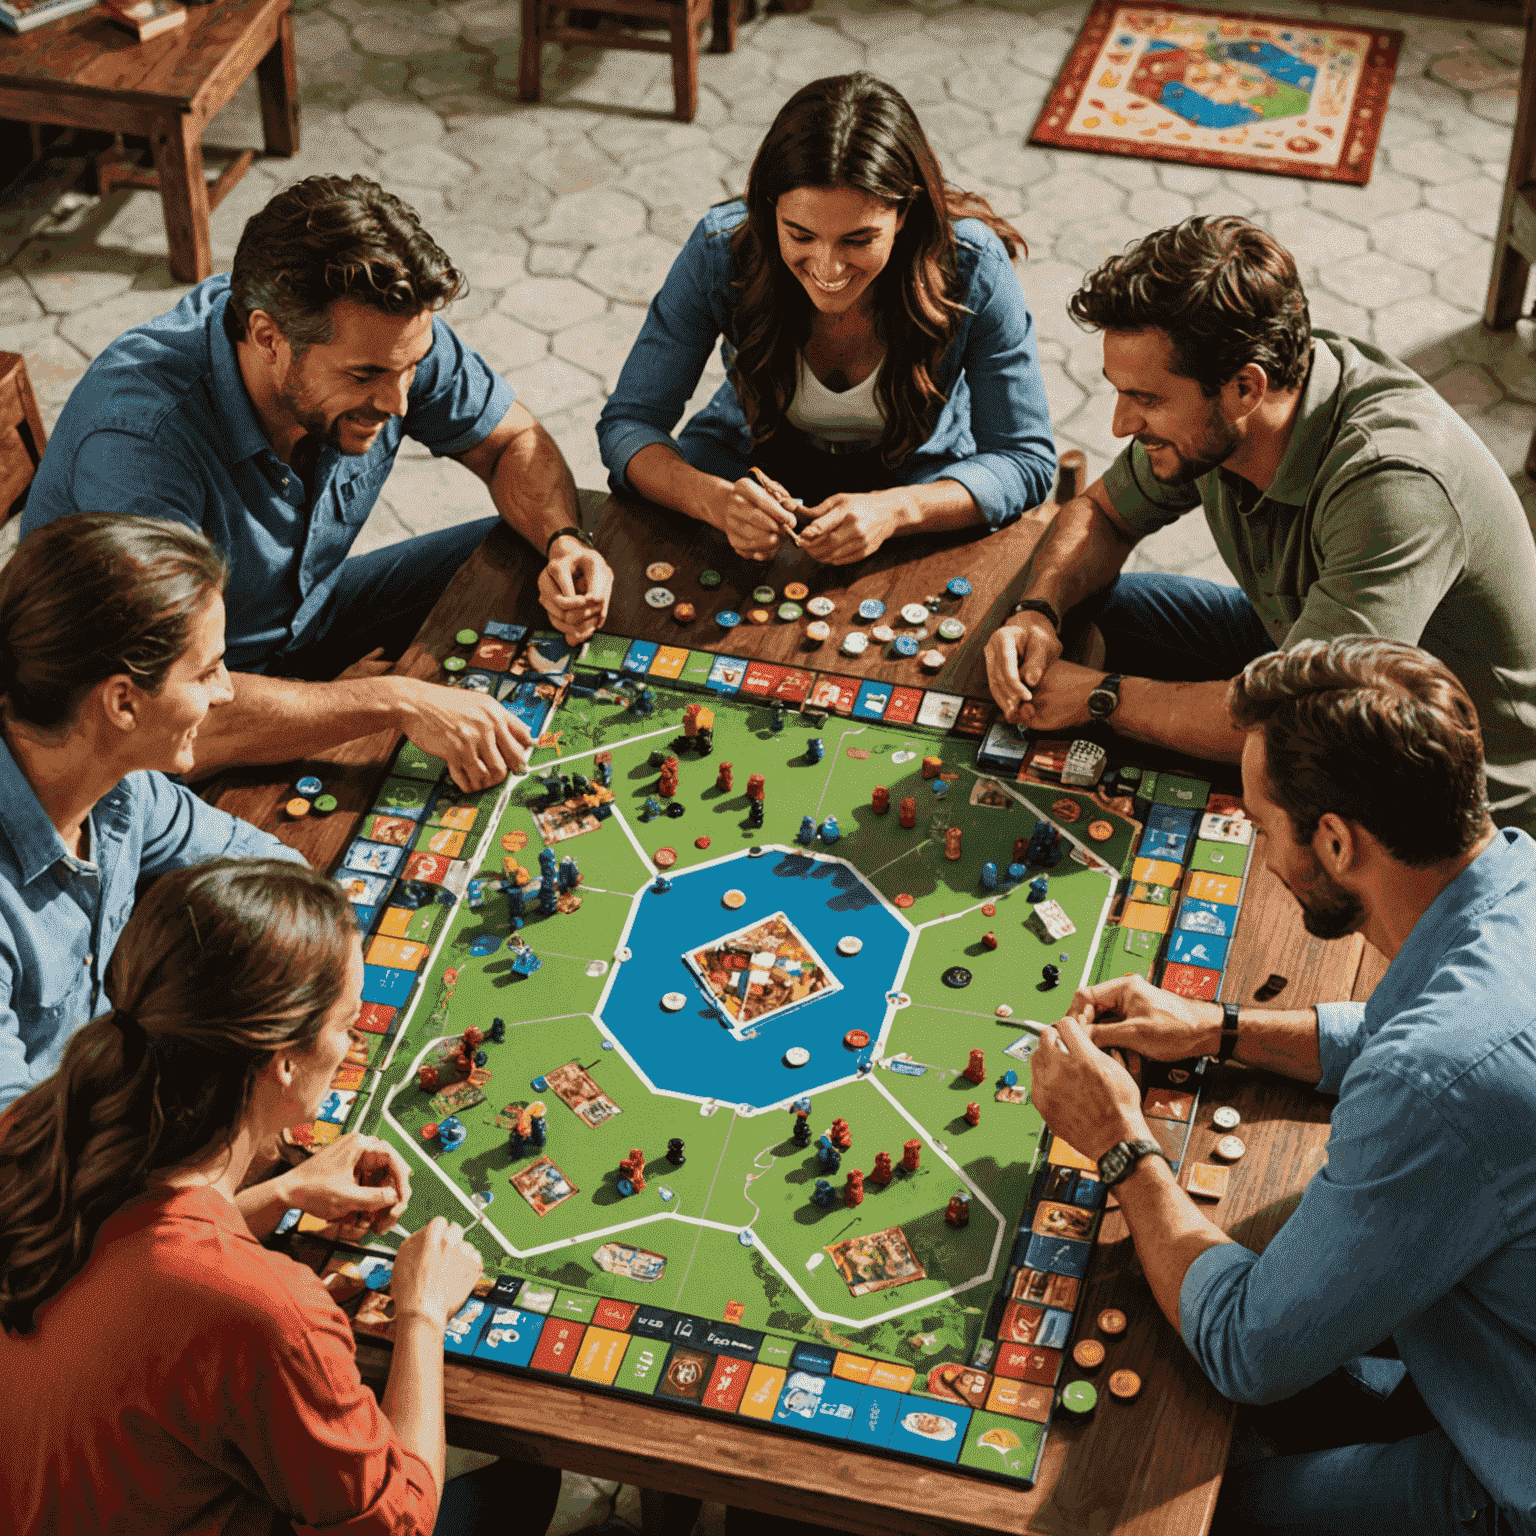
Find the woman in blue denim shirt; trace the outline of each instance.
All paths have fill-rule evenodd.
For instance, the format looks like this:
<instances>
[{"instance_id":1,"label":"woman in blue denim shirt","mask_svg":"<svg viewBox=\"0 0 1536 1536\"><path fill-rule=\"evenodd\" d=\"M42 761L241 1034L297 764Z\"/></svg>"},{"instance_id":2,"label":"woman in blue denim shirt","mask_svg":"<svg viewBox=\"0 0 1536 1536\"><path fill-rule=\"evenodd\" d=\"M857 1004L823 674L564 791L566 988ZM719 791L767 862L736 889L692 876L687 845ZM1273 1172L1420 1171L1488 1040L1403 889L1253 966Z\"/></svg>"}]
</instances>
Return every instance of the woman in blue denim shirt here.
<instances>
[{"instance_id":1,"label":"woman in blue denim shirt","mask_svg":"<svg viewBox=\"0 0 1536 1536\"><path fill-rule=\"evenodd\" d=\"M753 161L745 199L716 206L698 224L656 298L599 422L599 443L612 482L721 529L739 555L767 561L788 537L818 560L841 565L867 556L893 534L1006 524L1048 496L1057 463L1031 319L1012 261L1023 240L981 197L946 188L935 157L908 103L891 87L861 73L812 82L785 103ZM719 335L729 380L674 440L671 436Z\"/></svg>"}]
</instances>

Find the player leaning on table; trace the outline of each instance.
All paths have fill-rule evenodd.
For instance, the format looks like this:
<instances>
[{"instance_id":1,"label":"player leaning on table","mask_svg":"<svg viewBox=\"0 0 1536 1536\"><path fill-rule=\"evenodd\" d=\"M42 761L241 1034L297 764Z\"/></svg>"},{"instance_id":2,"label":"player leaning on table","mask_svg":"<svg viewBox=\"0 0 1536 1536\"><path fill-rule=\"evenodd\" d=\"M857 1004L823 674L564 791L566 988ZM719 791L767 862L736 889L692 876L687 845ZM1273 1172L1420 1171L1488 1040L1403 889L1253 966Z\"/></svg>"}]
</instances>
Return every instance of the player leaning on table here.
<instances>
[{"instance_id":1,"label":"player leaning on table","mask_svg":"<svg viewBox=\"0 0 1536 1536\"><path fill-rule=\"evenodd\" d=\"M1011 261L1024 241L982 198L945 187L937 161L909 105L893 87L860 73L812 82L785 103L753 160L745 199L718 205L699 222L655 299L598 424L599 446L615 490L628 488L722 530L739 554L766 561L796 526L794 501L805 503L799 539L814 558L838 565L859 560L895 534L1007 523L1048 497L1056 462L1032 320ZM670 436L721 336L728 380L674 439ZM770 494L748 472L763 468L783 494Z\"/></svg>"},{"instance_id":2,"label":"player leaning on table","mask_svg":"<svg viewBox=\"0 0 1536 1536\"><path fill-rule=\"evenodd\" d=\"M574 641L591 635L605 614L612 573L579 532L574 484L558 449L501 378L436 314L462 290L464 279L408 206L367 179L316 176L283 190L246 223L231 272L198 283L170 313L124 333L95 360L65 406L28 497L24 534L70 512L109 510L169 518L206 532L230 559L229 652L235 696L199 744L196 769L289 760L383 728L403 729L421 746L444 757L461 788L484 788L527 760L527 732L486 696L380 674L411 640L450 578L497 521L484 519L347 559L381 492L405 437L457 460L485 481L499 516L548 559L538 587L552 623Z\"/></svg>"},{"instance_id":3,"label":"player leaning on table","mask_svg":"<svg viewBox=\"0 0 1536 1536\"><path fill-rule=\"evenodd\" d=\"M1268 863L1300 902L1307 931L1325 939L1359 931L1392 963L1368 1003L1326 1003L1305 1011L1234 1010L1177 997L1133 979L1085 988L1033 1058L1034 1101L1057 1133L1094 1159L1125 1143L1133 1164L1117 1191L1152 1293L1220 1392L1243 1403L1268 1404L1310 1388L1304 1417L1346 1426L1334 1446L1230 1468L1218 1507L1216 1532L1370 1536L1536 1534L1536 1151L1536 1000L1529 954L1536 927L1536 843L1521 829L1495 830L1488 816L1477 719L1467 693L1444 666L1419 648L1377 638L1349 637L1255 659L1231 688L1231 720L1241 734L1244 803L1267 838ZM1117 1046L1166 1060L1218 1052L1336 1093L1325 1166L1261 1257L1229 1239L1182 1192L1147 1131L1132 1077L1106 1050ZM1357 1379L1382 1394L1406 1366L1408 1377L1386 1407L1353 1387Z\"/></svg>"},{"instance_id":4,"label":"player leaning on table","mask_svg":"<svg viewBox=\"0 0 1536 1536\"><path fill-rule=\"evenodd\" d=\"M348 1134L290 1173L240 1190L257 1150L283 1128L312 1118L348 1045L364 974L356 925L337 885L305 868L271 860L220 860L162 877L129 921L109 968L115 1007L74 1036L56 1076L23 1096L0 1131L0 1382L0 1442L0 1502L8 1530L52 1536L187 1532L271 1536L297 1528L369 1536L544 1530L559 1494L558 1471L501 1462L444 1486L443 1331L481 1272L480 1256L440 1217L402 1244L392 1275L397 1339L381 1403L360 1381L350 1326L311 1270L258 1244L293 1205L328 1219L371 1210L376 1232L390 1228L409 1199L409 1175L399 1156L374 1138Z\"/></svg>"},{"instance_id":5,"label":"player leaning on table","mask_svg":"<svg viewBox=\"0 0 1536 1536\"><path fill-rule=\"evenodd\" d=\"M198 736L232 691L223 663L225 562L203 535L160 519L83 514L59 520L25 539L0 573L0 1110L55 1070L68 1038L104 1005L111 957L142 880L222 854L301 858L268 834L207 805L171 777L190 769Z\"/></svg>"},{"instance_id":6,"label":"player leaning on table","mask_svg":"<svg viewBox=\"0 0 1536 1536\"><path fill-rule=\"evenodd\" d=\"M1134 440L1100 480L1062 510L1035 555L1023 596L1033 604L991 638L987 656L992 693L1012 719L1054 732L1104 716L1129 739L1179 746L1209 759L1236 759L1242 742L1226 714L1226 683L1255 655L1305 639L1370 632L1422 645L1449 665L1470 693L1481 722L1495 820L1536 829L1536 546L1510 481L1472 430L1413 370L1363 343L1312 329L1294 261L1269 235L1240 217L1196 218L1152 234L1090 275L1069 306L1078 322L1103 331L1104 373L1116 392L1114 432ZM1118 574L1137 541L1202 504L1218 548L1240 586L1154 573ZM1075 622L1092 617L1105 638L1108 673L1059 660L1058 623L1076 608Z\"/></svg>"}]
</instances>

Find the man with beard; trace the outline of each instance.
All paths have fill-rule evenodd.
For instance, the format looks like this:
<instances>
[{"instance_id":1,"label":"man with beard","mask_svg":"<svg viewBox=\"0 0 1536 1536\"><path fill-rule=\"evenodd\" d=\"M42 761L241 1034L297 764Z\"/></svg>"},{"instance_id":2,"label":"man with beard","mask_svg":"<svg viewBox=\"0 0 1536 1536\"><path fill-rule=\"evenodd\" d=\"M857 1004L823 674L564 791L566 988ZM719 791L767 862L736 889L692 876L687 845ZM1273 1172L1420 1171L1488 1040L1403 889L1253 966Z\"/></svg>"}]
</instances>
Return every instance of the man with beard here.
<instances>
[{"instance_id":1,"label":"man with beard","mask_svg":"<svg viewBox=\"0 0 1536 1536\"><path fill-rule=\"evenodd\" d=\"M97 357L66 403L31 489L22 534L71 512L108 511L167 517L205 532L229 558L227 657L236 696L198 738L196 772L304 756L383 729L399 730L444 760L461 788L481 789L526 765L528 733L504 708L482 694L384 674L407 646L455 572L498 521L477 520L349 558L407 436L437 456L451 456L486 483L497 515L544 556L538 591L551 622L572 644L590 636L604 617L613 576L580 528L574 483L557 446L498 375L439 316L466 281L407 204L364 177L315 176L279 193L245 225L231 271L198 283L170 312L123 334Z\"/></svg>"},{"instance_id":2,"label":"man with beard","mask_svg":"<svg viewBox=\"0 0 1536 1536\"><path fill-rule=\"evenodd\" d=\"M1228 681L1255 655L1305 639L1369 632L1421 645L1446 662L1467 687L1480 716L1494 818L1536 830L1536 547L1511 483L1476 435L1421 377L1367 344L1313 329L1292 256L1247 219L1195 217L1150 235L1091 274L1069 304L1075 321L1103 333L1103 373L1116 392L1113 432L1134 439L1103 477L1061 509L1031 562L1022 607L987 645L990 690L1009 719L1040 731L1061 731L1099 719L1130 739L1178 747L1210 760L1237 760L1242 743L1224 708ZM1152 572L1119 574L1136 542L1202 504L1217 547L1239 586ZM1092 621L1104 641L1103 667L1062 661L1062 621L1072 639Z\"/></svg>"},{"instance_id":3,"label":"man with beard","mask_svg":"<svg viewBox=\"0 0 1536 1536\"><path fill-rule=\"evenodd\" d=\"M1326 643L1308 640L1252 661L1230 687L1230 719L1241 734L1244 803L1265 835L1268 866L1298 898L1308 931L1323 938L1361 932L1391 963L1368 1003L1336 1002L1290 1012L1186 1000L1134 978L1083 988L1032 1058L1033 1101L1057 1134L1092 1159L1116 1191L1153 1295L1217 1389L1237 1402L1270 1407L1248 1414L1252 1455L1228 1466L1212 1536L1536 1534L1536 1288L1530 1284L1536 1237L1536 1000L1529 955L1536 924L1536 843L1521 829L1496 830L1489 819L1477 718L1468 694L1445 665L1413 645L1356 635ZM1149 1136L1137 1085L1115 1053L1130 1050L1160 1061L1210 1054L1297 1079L1334 1096L1326 1163L1261 1256L1234 1241L1196 1209Z\"/></svg>"}]
</instances>

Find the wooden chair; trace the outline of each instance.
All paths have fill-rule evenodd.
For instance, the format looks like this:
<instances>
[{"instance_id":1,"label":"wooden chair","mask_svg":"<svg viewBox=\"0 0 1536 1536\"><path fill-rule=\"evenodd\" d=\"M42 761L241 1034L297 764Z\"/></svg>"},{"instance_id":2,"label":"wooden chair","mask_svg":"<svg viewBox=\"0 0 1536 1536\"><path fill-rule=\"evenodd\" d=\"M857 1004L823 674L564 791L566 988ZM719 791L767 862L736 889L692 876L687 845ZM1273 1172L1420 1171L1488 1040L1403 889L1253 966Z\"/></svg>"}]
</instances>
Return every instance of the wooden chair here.
<instances>
[{"instance_id":1,"label":"wooden chair","mask_svg":"<svg viewBox=\"0 0 1536 1536\"><path fill-rule=\"evenodd\" d=\"M0 351L0 526L22 510L26 494L46 447L46 435L22 356Z\"/></svg>"},{"instance_id":2,"label":"wooden chair","mask_svg":"<svg viewBox=\"0 0 1536 1536\"><path fill-rule=\"evenodd\" d=\"M675 103L674 118L691 123L697 111L700 31L706 18L711 22L710 51L721 53L735 50L738 2L749 20L756 12L755 0L578 0L521 0L520 100L534 102L541 100L542 48L548 42L671 54ZM623 23L630 18L670 28L668 40L644 36ZM571 25L572 12L597 13L603 20L596 30Z\"/></svg>"}]
</instances>

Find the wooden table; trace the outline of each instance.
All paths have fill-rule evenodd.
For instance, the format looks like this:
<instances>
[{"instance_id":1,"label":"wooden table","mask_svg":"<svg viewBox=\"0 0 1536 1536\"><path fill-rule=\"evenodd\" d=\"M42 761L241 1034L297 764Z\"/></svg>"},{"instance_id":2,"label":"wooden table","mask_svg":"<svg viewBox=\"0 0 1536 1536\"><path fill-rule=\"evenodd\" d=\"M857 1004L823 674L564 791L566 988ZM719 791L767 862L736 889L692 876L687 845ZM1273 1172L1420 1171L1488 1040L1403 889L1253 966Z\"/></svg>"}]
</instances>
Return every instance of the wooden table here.
<instances>
[{"instance_id":1,"label":"wooden table","mask_svg":"<svg viewBox=\"0 0 1536 1536\"><path fill-rule=\"evenodd\" d=\"M148 137L152 148L153 171L109 164L102 169L103 192L115 184L156 189L162 197L172 275L181 282L199 281L212 273L208 215L251 165L253 150L240 154L210 188L205 179L201 139L205 127L255 69L258 80L266 152L291 157L299 148L299 113L291 0L220 0L188 8L186 23L143 44L95 8L17 35L0 33L0 117Z\"/></svg>"},{"instance_id":2,"label":"wooden table","mask_svg":"<svg viewBox=\"0 0 1536 1536\"><path fill-rule=\"evenodd\" d=\"M452 1443L880 1536L890 1533L1035 1532L1047 1536L1194 1536L1208 1526L1229 1443L1234 1409L1212 1389L1149 1295L1119 1212L1109 1212L1102 1226L1083 1305L1090 1315L1105 1306L1120 1306L1133 1321L1114 1358L1142 1374L1145 1390L1131 1406L1106 1399L1089 1425L1052 1427L1038 1484L1028 1493L850 1450L753 1429L738 1421L681 1414L641 1401L448 1364L445 1371ZM872 594L895 606L941 590L947 577L964 573L976 587L962 608L970 632L933 685L975 695L986 693L981 650L993 624L1006 613L1049 511L978 542L956 537L905 541L846 571L812 566L796 553L765 567L736 559L713 531L637 501L592 496L586 506L599 545L619 575L608 631L706 646L720 633L707 616L725 606L741 609L753 586L800 579L837 600L839 613ZM1210 1111L1223 1102L1241 1111L1248 1151L1213 1218L1239 1241L1262 1250L1323 1160L1330 1100L1298 1085L1231 1065L1212 1069L1186 1163L1204 1159L1214 1140ZM1273 1007L1368 995L1381 974L1381 960L1358 936L1326 944L1304 934L1290 893L1265 869L1259 845L1223 995L1247 1003L1272 971L1288 978ZM394 749L394 736L361 740L276 778L271 769L225 777L213 792L219 803L271 828L327 869L345 848ZM506 529L498 529L457 574L400 666L414 676L434 676L456 630L491 619L542 622L535 597L536 560ZM730 651L900 682L917 681L914 663L800 650L799 624L735 630ZM343 802L327 821L279 825L279 807L294 776L311 766ZM643 604L644 565L660 558L676 565L672 588L697 603L705 616L684 628ZM358 1358L366 1380L383 1383L389 1351L362 1343ZM696 572L712 566L726 578L718 593L694 591Z\"/></svg>"}]
</instances>

